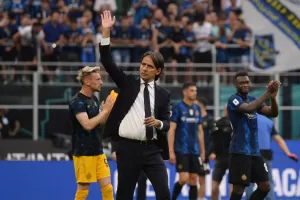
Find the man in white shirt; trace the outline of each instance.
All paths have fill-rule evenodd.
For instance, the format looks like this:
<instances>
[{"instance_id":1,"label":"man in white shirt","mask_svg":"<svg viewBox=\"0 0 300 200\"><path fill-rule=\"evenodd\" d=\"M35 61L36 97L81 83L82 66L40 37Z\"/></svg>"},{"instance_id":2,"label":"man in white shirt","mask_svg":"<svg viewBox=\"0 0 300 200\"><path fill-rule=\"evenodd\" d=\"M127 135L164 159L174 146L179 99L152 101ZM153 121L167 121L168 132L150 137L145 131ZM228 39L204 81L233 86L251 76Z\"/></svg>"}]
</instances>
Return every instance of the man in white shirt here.
<instances>
[{"instance_id":1,"label":"man in white shirt","mask_svg":"<svg viewBox=\"0 0 300 200\"><path fill-rule=\"evenodd\" d=\"M29 25L21 27L19 27L18 31L13 37L14 42L18 44L19 42L21 49L20 48L19 60L21 61L36 62L37 58L36 56L38 44L43 44L45 47L44 37L45 35L43 31L43 25L40 23L34 23L33 25ZM35 70L37 66L24 66L24 71L31 70ZM32 78L31 76L27 77L28 76L24 75L23 74L22 79L23 82L27 82L29 78L30 82Z\"/></svg>"},{"instance_id":2,"label":"man in white shirt","mask_svg":"<svg viewBox=\"0 0 300 200\"><path fill-rule=\"evenodd\" d=\"M102 138L111 137L113 141L118 141L118 146L116 151L118 171L118 186L116 198L122 200L132 200L136 184L141 172L144 171L154 188L157 200L165 200L170 199L170 193L168 185L168 177L164 161L169 159L169 149L166 135L169 129L170 123L170 92L155 83L164 69L164 60L162 54L149 51L142 56L140 68L140 73L138 77L133 75L125 74L122 69L117 66L112 59L110 48L110 30L115 22L115 18L112 18L109 11L104 11L101 16L102 20L103 34L100 46L101 62L108 73L116 84L120 91L113 108L103 130Z\"/></svg>"},{"instance_id":3,"label":"man in white shirt","mask_svg":"<svg viewBox=\"0 0 300 200\"><path fill-rule=\"evenodd\" d=\"M117 9L117 7L116 0L95 0L94 7L94 11L98 12L105 9L109 9L111 12L115 12Z\"/></svg>"},{"instance_id":4,"label":"man in white shirt","mask_svg":"<svg viewBox=\"0 0 300 200\"><path fill-rule=\"evenodd\" d=\"M194 31L197 43L196 44L196 48L194 56L194 59L195 63L200 63L208 65L212 63L212 54L211 52L212 46L210 42L210 35L212 28L212 24L208 22L205 21L205 17L204 13L198 13L196 16L196 21L198 21L194 23L193 30ZM198 81L199 85L200 84L206 85L208 82L208 78L206 75L202 75L197 77ZM212 66L200 66L200 69L198 66L197 71L211 72Z\"/></svg>"}]
</instances>

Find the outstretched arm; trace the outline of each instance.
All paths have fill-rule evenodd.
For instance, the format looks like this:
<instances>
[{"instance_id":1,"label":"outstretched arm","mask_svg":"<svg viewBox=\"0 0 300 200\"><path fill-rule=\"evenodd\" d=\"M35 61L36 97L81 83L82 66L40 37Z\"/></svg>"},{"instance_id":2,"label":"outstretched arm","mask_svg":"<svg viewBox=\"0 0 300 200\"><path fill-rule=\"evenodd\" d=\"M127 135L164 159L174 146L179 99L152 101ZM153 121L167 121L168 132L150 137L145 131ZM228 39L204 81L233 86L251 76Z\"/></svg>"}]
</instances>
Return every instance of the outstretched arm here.
<instances>
[{"instance_id":1,"label":"outstretched arm","mask_svg":"<svg viewBox=\"0 0 300 200\"><path fill-rule=\"evenodd\" d=\"M111 16L110 11L105 10L101 16L103 31L101 42L99 45L101 62L103 66L107 72L108 73L119 88L123 85L126 77L126 75L116 64L113 60L112 58L110 46L110 30L113 25L114 25L115 21L115 16L113 19Z\"/></svg>"}]
</instances>

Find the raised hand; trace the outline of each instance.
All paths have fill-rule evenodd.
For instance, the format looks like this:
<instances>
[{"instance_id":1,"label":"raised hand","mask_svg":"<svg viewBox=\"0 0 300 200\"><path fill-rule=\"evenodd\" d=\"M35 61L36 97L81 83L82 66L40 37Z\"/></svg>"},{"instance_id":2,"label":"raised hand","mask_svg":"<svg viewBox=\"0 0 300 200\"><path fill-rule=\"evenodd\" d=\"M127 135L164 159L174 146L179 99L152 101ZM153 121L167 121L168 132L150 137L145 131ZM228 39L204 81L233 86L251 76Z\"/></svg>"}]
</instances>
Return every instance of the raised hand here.
<instances>
[{"instance_id":1,"label":"raised hand","mask_svg":"<svg viewBox=\"0 0 300 200\"><path fill-rule=\"evenodd\" d=\"M101 15L101 17L102 27L105 28L111 28L114 24L116 20L115 15L112 19L110 11L106 10Z\"/></svg>"}]
</instances>

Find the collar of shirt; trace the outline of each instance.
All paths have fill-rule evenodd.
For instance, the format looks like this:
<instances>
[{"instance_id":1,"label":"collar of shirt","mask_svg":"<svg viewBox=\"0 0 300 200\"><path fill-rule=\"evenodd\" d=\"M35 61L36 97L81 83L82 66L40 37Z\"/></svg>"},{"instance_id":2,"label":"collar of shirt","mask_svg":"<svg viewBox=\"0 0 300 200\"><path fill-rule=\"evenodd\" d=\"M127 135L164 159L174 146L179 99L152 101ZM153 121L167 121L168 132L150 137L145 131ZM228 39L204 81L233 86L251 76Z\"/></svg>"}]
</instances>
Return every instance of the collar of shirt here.
<instances>
[{"instance_id":1,"label":"collar of shirt","mask_svg":"<svg viewBox=\"0 0 300 200\"><path fill-rule=\"evenodd\" d=\"M150 82L147 84L152 88L154 88L154 80ZM141 84L145 84L145 82L142 78L141 80L140 78Z\"/></svg>"}]
</instances>

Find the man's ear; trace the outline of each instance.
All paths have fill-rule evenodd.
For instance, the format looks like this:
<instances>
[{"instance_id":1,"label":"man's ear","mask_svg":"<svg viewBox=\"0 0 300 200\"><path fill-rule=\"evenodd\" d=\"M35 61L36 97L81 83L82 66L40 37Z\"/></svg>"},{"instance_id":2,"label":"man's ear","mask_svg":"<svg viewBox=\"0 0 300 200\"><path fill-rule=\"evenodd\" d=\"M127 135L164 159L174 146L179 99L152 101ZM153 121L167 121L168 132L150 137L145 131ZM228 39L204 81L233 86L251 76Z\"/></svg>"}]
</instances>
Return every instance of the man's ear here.
<instances>
[{"instance_id":1,"label":"man's ear","mask_svg":"<svg viewBox=\"0 0 300 200\"><path fill-rule=\"evenodd\" d=\"M162 72L161 68L158 68L156 74L157 75L161 74L161 70Z\"/></svg>"}]
</instances>

